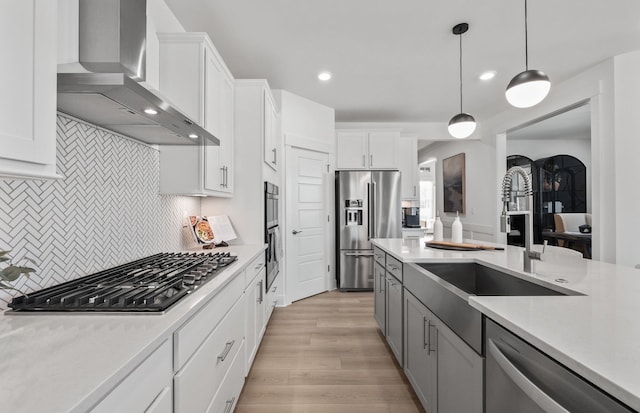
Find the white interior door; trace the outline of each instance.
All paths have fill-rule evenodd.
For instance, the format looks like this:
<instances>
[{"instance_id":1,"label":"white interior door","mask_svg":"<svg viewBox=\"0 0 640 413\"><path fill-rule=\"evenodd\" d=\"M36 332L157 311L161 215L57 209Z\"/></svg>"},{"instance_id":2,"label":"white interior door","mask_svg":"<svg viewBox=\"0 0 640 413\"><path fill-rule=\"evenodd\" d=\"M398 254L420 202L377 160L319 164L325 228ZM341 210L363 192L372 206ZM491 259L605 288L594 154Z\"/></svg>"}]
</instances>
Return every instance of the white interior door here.
<instances>
[{"instance_id":1,"label":"white interior door","mask_svg":"<svg viewBox=\"0 0 640 413\"><path fill-rule=\"evenodd\" d=\"M285 239L287 251L286 256L286 276L287 282L286 289L289 301L296 301L328 290L328 257L325 240L328 233L328 207L326 198L328 154L299 148L287 147L286 176L286 234Z\"/></svg>"}]
</instances>

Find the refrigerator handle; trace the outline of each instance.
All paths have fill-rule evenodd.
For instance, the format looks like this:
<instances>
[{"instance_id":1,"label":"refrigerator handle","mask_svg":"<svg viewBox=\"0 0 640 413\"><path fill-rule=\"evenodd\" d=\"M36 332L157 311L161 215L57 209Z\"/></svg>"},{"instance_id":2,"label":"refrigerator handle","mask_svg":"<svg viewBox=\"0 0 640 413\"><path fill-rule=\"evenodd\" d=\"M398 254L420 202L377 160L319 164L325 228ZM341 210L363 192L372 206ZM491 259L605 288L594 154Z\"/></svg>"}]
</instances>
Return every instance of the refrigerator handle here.
<instances>
[{"instance_id":1,"label":"refrigerator handle","mask_svg":"<svg viewBox=\"0 0 640 413\"><path fill-rule=\"evenodd\" d=\"M371 184L367 182L367 212L368 216L367 231L367 240L371 240Z\"/></svg>"},{"instance_id":2,"label":"refrigerator handle","mask_svg":"<svg viewBox=\"0 0 640 413\"><path fill-rule=\"evenodd\" d=\"M376 207L375 203L376 197L376 182L372 180L371 187L372 189L370 198L370 226L371 238L376 238L377 236L375 229L376 227L375 217L376 211Z\"/></svg>"}]
</instances>

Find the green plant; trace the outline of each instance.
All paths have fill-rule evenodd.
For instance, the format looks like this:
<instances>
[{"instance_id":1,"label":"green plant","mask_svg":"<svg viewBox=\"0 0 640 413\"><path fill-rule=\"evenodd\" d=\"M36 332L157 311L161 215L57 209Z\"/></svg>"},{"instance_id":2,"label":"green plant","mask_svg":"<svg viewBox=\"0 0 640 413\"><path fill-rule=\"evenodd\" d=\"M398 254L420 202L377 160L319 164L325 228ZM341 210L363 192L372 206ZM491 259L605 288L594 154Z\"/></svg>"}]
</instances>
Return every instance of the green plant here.
<instances>
[{"instance_id":1,"label":"green plant","mask_svg":"<svg viewBox=\"0 0 640 413\"><path fill-rule=\"evenodd\" d=\"M30 273L35 272L35 269L26 266L14 265L8 251L0 250L0 263L4 264L4 268L0 269L0 288L15 290L25 295L25 293L18 289L7 284L16 280L23 275L28 277ZM35 262L32 260L27 258L23 258L24 261Z\"/></svg>"}]
</instances>

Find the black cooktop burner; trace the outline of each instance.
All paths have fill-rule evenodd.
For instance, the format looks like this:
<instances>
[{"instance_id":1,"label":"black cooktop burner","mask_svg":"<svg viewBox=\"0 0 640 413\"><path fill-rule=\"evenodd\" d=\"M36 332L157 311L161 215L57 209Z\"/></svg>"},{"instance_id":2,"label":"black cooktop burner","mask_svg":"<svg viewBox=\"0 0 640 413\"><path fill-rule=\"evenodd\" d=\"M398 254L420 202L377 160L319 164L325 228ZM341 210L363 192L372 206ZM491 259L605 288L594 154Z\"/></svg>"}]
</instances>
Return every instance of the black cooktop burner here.
<instances>
[{"instance_id":1,"label":"black cooktop burner","mask_svg":"<svg viewBox=\"0 0 640 413\"><path fill-rule=\"evenodd\" d=\"M217 275L217 269L232 263L237 257L228 253L161 253L83 277L19 297L14 298L8 306L17 312L161 312Z\"/></svg>"}]
</instances>

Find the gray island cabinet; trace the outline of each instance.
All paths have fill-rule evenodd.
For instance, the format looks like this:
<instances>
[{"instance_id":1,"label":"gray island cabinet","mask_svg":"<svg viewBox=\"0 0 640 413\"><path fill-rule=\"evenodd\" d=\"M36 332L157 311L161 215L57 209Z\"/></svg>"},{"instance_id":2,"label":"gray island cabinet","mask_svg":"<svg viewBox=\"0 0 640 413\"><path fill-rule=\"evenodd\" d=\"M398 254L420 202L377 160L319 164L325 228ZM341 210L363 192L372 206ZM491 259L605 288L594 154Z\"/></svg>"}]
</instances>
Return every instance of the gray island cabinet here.
<instances>
[{"instance_id":1,"label":"gray island cabinet","mask_svg":"<svg viewBox=\"0 0 640 413\"><path fill-rule=\"evenodd\" d=\"M403 307L402 262L374 247L374 282L375 306L374 316L392 351L401 367L403 366Z\"/></svg>"},{"instance_id":2,"label":"gray island cabinet","mask_svg":"<svg viewBox=\"0 0 640 413\"><path fill-rule=\"evenodd\" d=\"M410 268L395 257L374 246L374 270L375 318L389 345L424 407L430 413L455 413L459 412L472 413L483 411L483 384L484 358L459 337L442 321L429 310L430 298L420 292L424 290L419 280L407 285L407 276L415 278L415 274L407 274ZM410 285L416 286L413 292Z\"/></svg>"},{"instance_id":3,"label":"gray island cabinet","mask_svg":"<svg viewBox=\"0 0 640 413\"><path fill-rule=\"evenodd\" d=\"M440 320L420 301L406 287L404 293L404 352L405 356L404 371L425 409L430 413L466 412L471 413L483 411L483 372L484 358L479 355Z\"/></svg>"}]
</instances>

